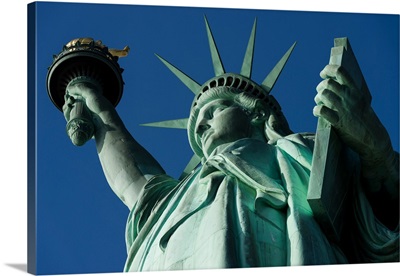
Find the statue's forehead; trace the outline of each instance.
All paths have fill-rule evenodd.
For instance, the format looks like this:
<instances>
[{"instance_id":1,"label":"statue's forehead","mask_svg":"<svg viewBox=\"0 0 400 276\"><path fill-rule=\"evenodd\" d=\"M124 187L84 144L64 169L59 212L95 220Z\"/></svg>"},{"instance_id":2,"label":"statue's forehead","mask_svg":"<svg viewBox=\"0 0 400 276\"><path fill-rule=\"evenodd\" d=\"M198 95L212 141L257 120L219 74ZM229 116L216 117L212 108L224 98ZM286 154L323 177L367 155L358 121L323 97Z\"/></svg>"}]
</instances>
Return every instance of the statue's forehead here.
<instances>
[{"instance_id":1,"label":"statue's forehead","mask_svg":"<svg viewBox=\"0 0 400 276\"><path fill-rule=\"evenodd\" d=\"M216 98L206 103L199 108L198 107L199 112L198 113L198 117L211 110L217 107L222 106L230 106L234 104L234 99L218 98Z\"/></svg>"},{"instance_id":2,"label":"statue's forehead","mask_svg":"<svg viewBox=\"0 0 400 276\"><path fill-rule=\"evenodd\" d=\"M234 99L233 98L231 99L221 98L217 98L208 102L201 107L200 106L200 110L209 108L214 106L227 105L232 105L234 103Z\"/></svg>"}]
</instances>

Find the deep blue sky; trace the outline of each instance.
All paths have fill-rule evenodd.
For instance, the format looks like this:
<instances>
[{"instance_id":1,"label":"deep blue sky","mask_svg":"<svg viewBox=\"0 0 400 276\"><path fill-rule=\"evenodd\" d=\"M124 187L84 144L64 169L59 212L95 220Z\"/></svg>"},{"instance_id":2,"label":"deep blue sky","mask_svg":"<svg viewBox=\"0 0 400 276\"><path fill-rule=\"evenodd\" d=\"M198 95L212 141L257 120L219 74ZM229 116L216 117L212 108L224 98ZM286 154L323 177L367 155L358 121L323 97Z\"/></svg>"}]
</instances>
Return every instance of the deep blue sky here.
<instances>
[{"instance_id":1,"label":"deep blue sky","mask_svg":"<svg viewBox=\"0 0 400 276\"><path fill-rule=\"evenodd\" d=\"M64 44L75 37L91 37L102 40L109 48L122 48L126 45L130 45L131 51L128 57L120 59L125 84L124 93L117 110L134 137L156 158L170 175L178 177L192 155L185 131L151 128L138 126L143 123L187 117L193 94L153 55L158 53L202 84L213 75L203 16L207 16L227 72L239 72L251 29L255 18L258 23L252 79L260 83L293 42L297 41L297 45L288 63L272 93L279 101L292 129L296 131L315 131L317 119L312 116L313 101L316 86L320 81L319 72L327 64L334 37L348 36L373 97L373 107L390 133L394 146L398 150L399 138L399 17L394 15L380 15L223 9L186 8L122 5L59 3L37 3L37 9L37 164L37 266L39 274L114 272L122 270L126 255L124 236L125 226L128 210L113 193L106 182L99 163L93 140L83 147L74 147L65 133L65 120L47 96L46 85L47 68L52 64L52 55L60 52Z\"/></svg>"}]
</instances>

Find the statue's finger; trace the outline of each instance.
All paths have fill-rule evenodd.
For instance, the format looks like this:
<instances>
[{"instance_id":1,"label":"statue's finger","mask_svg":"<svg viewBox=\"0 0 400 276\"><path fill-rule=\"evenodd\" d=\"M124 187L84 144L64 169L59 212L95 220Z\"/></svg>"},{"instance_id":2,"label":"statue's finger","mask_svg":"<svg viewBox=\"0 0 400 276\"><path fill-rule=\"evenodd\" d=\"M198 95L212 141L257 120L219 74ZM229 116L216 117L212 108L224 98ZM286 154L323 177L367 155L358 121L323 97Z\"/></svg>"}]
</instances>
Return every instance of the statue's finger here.
<instances>
[{"instance_id":1,"label":"statue's finger","mask_svg":"<svg viewBox=\"0 0 400 276\"><path fill-rule=\"evenodd\" d=\"M354 82L352 78L345 68L341 66L339 66L336 71L336 78L339 83L343 85L345 85L351 89L355 89L356 87Z\"/></svg>"},{"instance_id":2,"label":"statue's finger","mask_svg":"<svg viewBox=\"0 0 400 276\"><path fill-rule=\"evenodd\" d=\"M336 73L339 66L337 65L333 65L330 64L326 65L320 73L320 76L322 79L333 78L335 79L336 77Z\"/></svg>"},{"instance_id":3,"label":"statue's finger","mask_svg":"<svg viewBox=\"0 0 400 276\"><path fill-rule=\"evenodd\" d=\"M317 105L323 105L335 111L340 111L343 109L342 106L342 98L332 91L328 89L324 89L323 91L319 93L315 96L314 100Z\"/></svg>"},{"instance_id":4,"label":"statue's finger","mask_svg":"<svg viewBox=\"0 0 400 276\"><path fill-rule=\"evenodd\" d=\"M67 103L74 103L75 99L74 96L73 96L67 91L64 96L64 102Z\"/></svg>"},{"instance_id":5,"label":"statue's finger","mask_svg":"<svg viewBox=\"0 0 400 276\"><path fill-rule=\"evenodd\" d=\"M65 118L69 121L69 116L72 109L76 100L75 99L75 98L67 93L66 93L64 97L65 101L63 106L62 107L63 113Z\"/></svg>"},{"instance_id":6,"label":"statue's finger","mask_svg":"<svg viewBox=\"0 0 400 276\"><path fill-rule=\"evenodd\" d=\"M318 93L321 93L325 90L329 90L341 97L343 96L344 89L342 85L335 80L331 78L329 78L322 81L317 85L316 89Z\"/></svg>"},{"instance_id":7,"label":"statue's finger","mask_svg":"<svg viewBox=\"0 0 400 276\"><path fill-rule=\"evenodd\" d=\"M339 84L348 86L348 87L352 89L356 87L352 78L345 68L342 66L328 64L330 65L325 66L325 67L320 73L321 78L325 79L330 78L336 80Z\"/></svg>"},{"instance_id":8,"label":"statue's finger","mask_svg":"<svg viewBox=\"0 0 400 276\"><path fill-rule=\"evenodd\" d=\"M73 105L74 104L76 100L75 97L71 96L70 95L67 101L68 104Z\"/></svg>"},{"instance_id":9,"label":"statue's finger","mask_svg":"<svg viewBox=\"0 0 400 276\"><path fill-rule=\"evenodd\" d=\"M327 120L330 123L335 126L339 121L339 117L338 112L333 110L329 108L324 105L318 105L314 107L313 112L314 116L323 118Z\"/></svg>"},{"instance_id":10,"label":"statue's finger","mask_svg":"<svg viewBox=\"0 0 400 276\"><path fill-rule=\"evenodd\" d=\"M72 109L71 104L67 103L65 103L62 108L63 112L63 114L66 120L69 121L70 114L71 110Z\"/></svg>"}]
</instances>

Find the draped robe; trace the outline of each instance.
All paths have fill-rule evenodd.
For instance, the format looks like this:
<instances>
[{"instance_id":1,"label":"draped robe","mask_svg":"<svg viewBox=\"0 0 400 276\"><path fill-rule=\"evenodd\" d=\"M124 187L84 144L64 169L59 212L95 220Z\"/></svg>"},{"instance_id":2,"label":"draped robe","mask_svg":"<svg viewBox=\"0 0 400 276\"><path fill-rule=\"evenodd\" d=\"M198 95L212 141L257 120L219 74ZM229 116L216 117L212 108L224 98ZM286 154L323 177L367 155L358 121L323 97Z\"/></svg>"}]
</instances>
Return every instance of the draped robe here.
<instances>
[{"instance_id":1,"label":"draped robe","mask_svg":"<svg viewBox=\"0 0 400 276\"><path fill-rule=\"evenodd\" d=\"M346 256L336 244L328 240L316 221L306 199L312 159L312 143L299 134L294 134L283 138L271 144L249 138L218 146L206 160L184 180L178 181L167 175L158 175L149 180L143 189L136 204L132 209L127 222L126 239L128 255L124 271L158 271L167 270L253 267L348 263ZM398 228L394 231L389 230L375 218L358 182L354 184L356 191L353 201L354 216L362 232L361 241L354 241L360 256L375 258L364 261L399 260Z\"/></svg>"}]
</instances>

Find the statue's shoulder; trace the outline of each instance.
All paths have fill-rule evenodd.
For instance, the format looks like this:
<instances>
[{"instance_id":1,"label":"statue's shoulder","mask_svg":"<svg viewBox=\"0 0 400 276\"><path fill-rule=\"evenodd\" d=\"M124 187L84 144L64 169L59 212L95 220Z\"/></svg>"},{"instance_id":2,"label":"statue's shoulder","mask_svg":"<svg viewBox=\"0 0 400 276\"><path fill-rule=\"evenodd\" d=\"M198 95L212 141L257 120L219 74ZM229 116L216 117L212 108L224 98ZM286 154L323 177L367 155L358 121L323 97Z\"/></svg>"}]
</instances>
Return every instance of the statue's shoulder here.
<instances>
[{"instance_id":1,"label":"statue's shoulder","mask_svg":"<svg viewBox=\"0 0 400 276\"><path fill-rule=\"evenodd\" d=\"M311 150L313 150L315 141L315 137L316 137L315 133L307 132L303 132L301 133L297 133L288 135L282 138L282 139L289 140L295 143L300 144L307 147Z\"/></svg>"}]
</instances>

